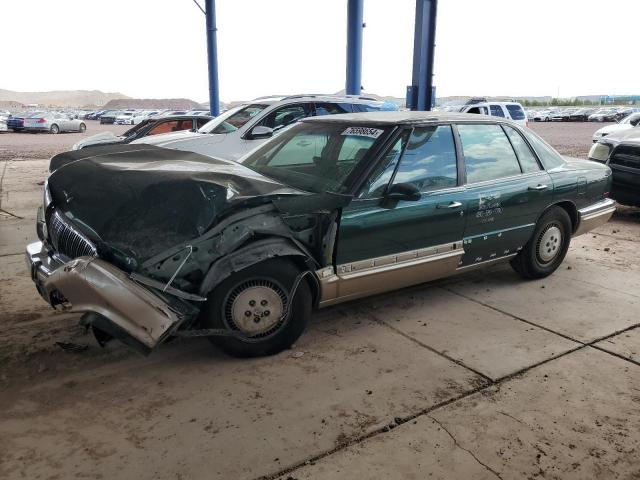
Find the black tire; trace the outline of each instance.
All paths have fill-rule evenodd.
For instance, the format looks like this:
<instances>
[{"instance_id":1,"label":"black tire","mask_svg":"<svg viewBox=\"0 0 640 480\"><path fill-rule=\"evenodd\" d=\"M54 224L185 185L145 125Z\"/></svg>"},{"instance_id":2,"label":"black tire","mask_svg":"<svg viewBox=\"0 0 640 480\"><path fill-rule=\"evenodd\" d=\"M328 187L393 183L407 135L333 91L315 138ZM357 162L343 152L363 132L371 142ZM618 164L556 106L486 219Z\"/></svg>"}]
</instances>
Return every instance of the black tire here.
<instances>
[{"instance_id":1,"label":"black tire","mask_svg":"<svg viewBox=\"0 0 640 480\"><path fill-rule=\"evenodd\" d=\"M52 134L56 134L60 133L60 129L58 125L56 124L52 124L49 131Z\"/></svg>"},{"instance_id":2,"label":"black tire","mask_svg":"<svg viewBox=\"0 0 640 480\"><path fill-rule=\"evenodd\" d=\"M200 322L203 328L220 328L247 333L247 329L234 322L234 309L238 313L245 310L245 319L250 326L252 321L258 329L259 321L265 321L265 330L245 339L230 337L209 337L211 342L229 355L244 358L272 355L288 348L298 339L308 324L312 309L312 297L309 283L303 278L298 285L293 301L290 297L291 290L300 271L291 260L283 258L269 259L232 274L222 282L208 295L208 299L201 313ZM275 315L270 318L270 307L276 311L282 311L291 302L288 318L275 321ZM255 292L256 298L252 299L251 289ZM271 303L266 300L270 295Z\"/></svg>"},{"instance_id":3,"label":"black tire","mask_svg":"<svg viewBox=\"0 0 640 480\"><path fill-rule=\"evenodd\" d=\"M79 126L79 133L84 133L86 130L86 125L83 123L82 122Z\"/></svg>"},{"instance_id":4,"label":"black tire","mask_svg":"<svg viewBox=\"0 0 640 480\"><path fill-rule=\"evenodd\" d=\"M555 206L547 210L539 219L533 234L531 238L515 258L511 259L511 264L515 271L525 278L530 279L537 279L547 277L557 269L564 259L570 244L572 232L572 224L569 215L563 208Z\"/></svg>"}]
</instances>

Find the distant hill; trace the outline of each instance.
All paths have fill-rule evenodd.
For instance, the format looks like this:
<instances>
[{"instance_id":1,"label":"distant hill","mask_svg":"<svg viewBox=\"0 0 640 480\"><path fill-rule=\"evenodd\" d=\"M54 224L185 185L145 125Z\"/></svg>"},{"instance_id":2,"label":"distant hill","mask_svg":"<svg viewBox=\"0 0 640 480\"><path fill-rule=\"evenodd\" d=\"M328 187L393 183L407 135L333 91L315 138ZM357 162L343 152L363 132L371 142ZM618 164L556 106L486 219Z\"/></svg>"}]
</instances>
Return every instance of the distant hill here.
<instances>
[{"instance_id":1,"label":"distant hill","mask_svg":"<svg viewBox=\"0 0 640 480\"><path fill-rule=\"evenodd\" d=\"M97 90L68 90L40 92L22 92L0 89L0 101L9 101L27 105L28 104L37 104L43 106L70 107L81 107L89 105L101 106L113 99L130 98L123 94L115 92L104 92Z\"/></svg>"},{"instance_id":2,"label":"distant hill","mask_svg":"<svg viewBox=\"0 0 640 480\"><path fill-rule=\"evenodd\" d=\"M189 99L182 98L172 99L137 99L126 97L111 100L104 105L104 108L111 109L139 108L142 109L162 109L183 110L187 110L201 107L201 104Z\"/></svg>"}]
</instances>

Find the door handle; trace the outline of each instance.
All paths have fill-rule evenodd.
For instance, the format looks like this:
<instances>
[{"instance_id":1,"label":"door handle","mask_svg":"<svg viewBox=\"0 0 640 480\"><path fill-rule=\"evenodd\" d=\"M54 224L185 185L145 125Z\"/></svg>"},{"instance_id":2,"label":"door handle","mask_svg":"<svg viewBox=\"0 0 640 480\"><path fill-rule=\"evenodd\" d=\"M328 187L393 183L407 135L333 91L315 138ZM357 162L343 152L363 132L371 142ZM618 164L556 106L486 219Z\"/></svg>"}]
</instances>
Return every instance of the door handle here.
<instances>
[{"instance_id":1,"label":"door handle","mask_svg":"<svg viewBox=\"0 0 640 480\"><path fill-rule=\"evenodd\" d=\"M462 203L457 201L452 201L449 203L443 204L439 204L435 207L438 209L446 209L444 208L451 209L458 208L462 206Z\"/></svg>"},{"instance_id":2,"label":"door handle","mask_svg":"<svg viewBox=\"0 0 640 480\"><path fill-rule=\"evenodd\" d=\"M543 184L539 184L536 186L530 186L529 185L528 190L533 191L542 191L547 189L548 187L548 186Z\"/></svg>"}]
</instances>

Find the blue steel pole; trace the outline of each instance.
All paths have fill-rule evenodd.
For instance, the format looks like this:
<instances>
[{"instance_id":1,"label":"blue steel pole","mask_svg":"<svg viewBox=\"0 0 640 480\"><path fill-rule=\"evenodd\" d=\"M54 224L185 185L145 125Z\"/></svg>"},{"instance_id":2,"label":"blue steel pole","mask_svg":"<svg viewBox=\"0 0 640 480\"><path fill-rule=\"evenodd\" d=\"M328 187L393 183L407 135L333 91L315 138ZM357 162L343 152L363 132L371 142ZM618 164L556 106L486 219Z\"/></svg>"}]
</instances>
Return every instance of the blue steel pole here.
<instances>
[{"instance_id":1,"label":"blue steel pole","mask_svg":"<svg viewBox=\"0 0 640 480\"><path fill-rule=\"evenodd\" d=\"M364 0L348 0L347 13L347 51L346 74L346 93L349 95L359 95L361 92L361 75L362 53L362 37L364 25L363 20L363 4Z\"/></svg>"},{"instance_id":2,"label":"blue steel pole","mask_svg":"<svg viewBox=\"0 0 640 480\"><path fill-rule=\"evenodd\" d=\"M412 110L430 110L435 99L432 98L433 94L433 70L435 51L435 39L437 0L416 0L416 11L414 41L414 50L412 84L418 90L414 103L410 106Z\"/></svg>"},{"instance_id":3,"label":"blue steel pole","mask_svg":"<svg viewBox=\"0 0 640 480\"><path fill-rule=\"evenodd\" d=\"M217 53L216 25L215 8L215 0L205 0L206 27L207 33L207 47L208 69L209 91L210 111L212 116L216 116L220 114L219 105L219 91L218 76Z\"/></svg>"}]
</instances>

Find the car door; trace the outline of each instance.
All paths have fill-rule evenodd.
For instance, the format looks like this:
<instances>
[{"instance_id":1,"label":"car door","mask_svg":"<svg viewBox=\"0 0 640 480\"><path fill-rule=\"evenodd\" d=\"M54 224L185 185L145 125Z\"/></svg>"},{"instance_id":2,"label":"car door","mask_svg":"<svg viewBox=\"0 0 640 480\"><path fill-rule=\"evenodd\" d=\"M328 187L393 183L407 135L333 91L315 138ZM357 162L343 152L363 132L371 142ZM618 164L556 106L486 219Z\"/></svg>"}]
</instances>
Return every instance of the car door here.
<instances>
[{"instance_id":1,"label":"car door","mask_svg":"<svg viewBox=\"0 0 640 480\"><path fill-rule=\"evenodd\" d=\"M465 195L467 214L464 236L464 254L460 267L466 267L514 255L523 247L531 236L538 217L552 200L553 188L550 176L543 169L538 159L521 133L511 125L495 123L473 124L457 124L464 164L466 182Z\"/></svg>"},{"instance_id":2,"label":"car door","mask_svg":"<svg viewBox=\"0 0 640 480\"><path fill-rule=\"evenodd\" d=\"M355 199L343 210L340 222L336 252L337 298L354 298L428 281L454 272L462 255L462 237L465 224L463 194L452 127L446 124L415 127L404 131L383 156ZM394 191L411 189L418 193L416 199L393 199Z\"/></svg>"}]
</instances>

